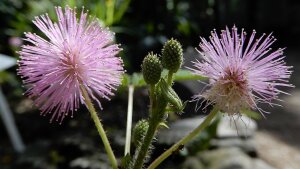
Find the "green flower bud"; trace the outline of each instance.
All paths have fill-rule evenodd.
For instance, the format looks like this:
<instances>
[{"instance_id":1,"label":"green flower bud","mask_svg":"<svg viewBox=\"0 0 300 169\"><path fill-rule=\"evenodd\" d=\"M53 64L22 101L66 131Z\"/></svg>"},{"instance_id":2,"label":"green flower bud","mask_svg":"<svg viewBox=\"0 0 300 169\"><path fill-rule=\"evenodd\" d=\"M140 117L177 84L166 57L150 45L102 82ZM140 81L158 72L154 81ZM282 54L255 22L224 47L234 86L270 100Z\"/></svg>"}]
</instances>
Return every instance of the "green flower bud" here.
<instances>
[{"instance_id":1,"label":"green flower bud","mask_svg":"<svg viewBox=\"0 0 300 169\"><path fill-rule=\"evenodd\" d=\"M176 40L172 38L172 39L166 42L162 50L162 63L163 67L174 73L178 71L179 67L180 68L183 61L183 50L181 44Z\"/></svg>"},{"instance_id":2,"label":"green flower bud","mask_svg":"<svg viewBox=\"0 0 300 169\"><path fill-rule=\"evenodd\" d=\"M152 85L158 83L158 82L160 79L162 70L161 63L159 59L156 54L154 54L151 52L144 58L142 66L142 71L144 79L147 84L151 84Z\"/></svg>"},{"instance_id":3,"label":"green flower bud","mask_svg":"<svg viewBox=\"0 0 300 169\"><path fill-rule=\"evenodd\" d=\"M143 137L144 138L149 127L149 122L147 120L143 119L139 121L138 121L134 128L133 133L133 140L135 145L138 146L140 142L141 143L143 141Z\"/></svg>"}]
</instances>

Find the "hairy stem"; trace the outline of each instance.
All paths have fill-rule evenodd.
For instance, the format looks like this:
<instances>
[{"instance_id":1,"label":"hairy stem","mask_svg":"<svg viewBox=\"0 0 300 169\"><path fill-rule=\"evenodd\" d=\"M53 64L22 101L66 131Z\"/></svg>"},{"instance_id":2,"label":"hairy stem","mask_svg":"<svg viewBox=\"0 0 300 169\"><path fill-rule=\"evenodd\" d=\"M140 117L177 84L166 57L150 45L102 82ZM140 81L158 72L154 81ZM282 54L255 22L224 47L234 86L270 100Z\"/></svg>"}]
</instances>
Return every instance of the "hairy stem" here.
<instances>
[{"instance_id":1,"label":"hairy stem","mask_svg":"<svg viewBox=\"0 0 300 169\"><path fill-rule=\"evenodd\" d=\"M139 149L138 155L135 161L135 163L133 169L141 169L144 163L145 158L147 154L152 141L156 131L158 125L157 121L151 120L149 124L149 127L147 132L144 138L143 143L142 143L140 148Z\"/></svg>"},{"instance_id":2,"label":"hairy stem","mask_svg":"<svg viewBox=\"0 0 300 169\"><path fill-rule=\"evenodd\" d=\"M168 74L167 82L169 86L170 85L171 86L172 85L173 77L173 72L169 71Z\"/></svg>"},{"instance_id":3,"label":"hairy stem","mask_svg":"<svg viewBox=\"0 0 300 169\"><path fill-rule=\"evenodd\" d=\"M156 130L159 123L160 119L155 116L157 116L156 107L157 104L156 103L155 89L155 85L150 85L150 89L149 93L150 97L150 109L151 117L150 115L149 127L145 136L143 140L143 142L140 146L137 153L137 157L134 164L133 168L136 169L141 169L144 163L146 155L147 156L149 148L153 139L155 135Z\"/></svg>"},{"instance_id":4,"label":"hairy stem","mask_svg":"<svg viewBox=\"0 0 300 169\"><path fill-rule=\"evenodd\" d=\"M190 133L179 141L166 151L162 154L153 162L151 164L148 168L149 169L154 169L167 158L174 152L176 152L181 146L185 144L191 140L200 133L203 129L207 127L216 115L218 113L219 109L215 107L214 108L202 123Z\"/></svg>"},{"instance_id":5,"label":"hairy stem","mask_svg":"<svg viewBox=\"0 0 300 169\"><path fill-rule=\"evenodd\" d=\"M113 169L118 169L118 166L117 161L111 147L105 132L103 128L102 124L99 117L98 116L96 111L88 94L84 86L82 84L80 87L82 94L84 98L85 103L89 111L97 129L100 136L102 140L106 151L110 161Z\"/></svg>"},{"instance_id":6,"label":"hairy stem","mask_svg":"<svg viewBox=\"0 0 300 169\"><path fill-rule=\"evenodd\" d=\"M150 85L150 89L149 94L150 92L149 96L150 94L149 98L150 96L150 112L152 113L154 108L156 105L155 89L155 85L151 84L153 85Z\"/></svg>"}]
</instances>

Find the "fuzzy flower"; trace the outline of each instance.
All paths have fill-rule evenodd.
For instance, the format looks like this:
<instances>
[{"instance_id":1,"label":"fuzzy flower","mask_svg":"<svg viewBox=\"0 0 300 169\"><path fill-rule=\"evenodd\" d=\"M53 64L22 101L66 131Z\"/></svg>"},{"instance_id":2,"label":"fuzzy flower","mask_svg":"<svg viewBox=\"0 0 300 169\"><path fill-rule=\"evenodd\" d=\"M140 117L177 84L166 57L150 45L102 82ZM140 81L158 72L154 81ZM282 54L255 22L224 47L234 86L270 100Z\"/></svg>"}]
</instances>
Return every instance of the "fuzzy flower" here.
<instances>
[{"instance_id":1,"label":"fuzzy flower","mask_svg":"<svg viewBox=\"0 0 300 169\"><path fill-rule=\"evenodd\" d=\"M232 115L239 114L241 110L248 109L256 109L263 114L263 110L257 106L257 103L266 103L272 105L271 101L274 99L278 99L278 95L285 92L278 88L283 87L290 87L294 86L288 83L291 73L291 66L287 66L283 59L286 57L282 55L284 49L280 48L274 51L269 47L277 40L270 34L267 36L264 34L255 40L255 29L249 39L246 39L246 34L243 29L242 29L239 35L238 29L234 26L231 31L227 27L226 30L222 30L219 37L214 29L208 41L202 37L201 40L199 53L203 56L203 60L194 62L194 68L189 68L195 73L209 78L209 85L210 89L194 97L197 99L202 98L208 101L209 104L214 104L219 107L222 111Z\"/></svg>"},{"instance_id":2,"label":"fuzzy flower","mask_svg":"<svg viewBox=\"0 0 300 169\"><path fill-rule=\"evenodd\" d=\"M94 18L88 18L88 14L83 9L78 20L76 16L76 9L56 7L57 22L52 22L47 14L35 18L33 22L45 35L46 39L33 33L25 33L26 41L32 43L29 45L24 45L19 52L20 56L18 74L20 74L24 82L29 88L25 93L34 100L34 104L41 109L41 115L52 114L50 122L54 119L61 122L69 113L73 118L73 112L79 108L80 103L85 104L80 86L84 87L87 91L88 95L99 104L102 109L99 97L109 99L113 92L120 83L122 74L124 73L122 60L116 56L121 49L116 44L112 44L113 40L114 34L108 30L103 28L99 25L99 21Z\"/></svg>"}]
</instances>

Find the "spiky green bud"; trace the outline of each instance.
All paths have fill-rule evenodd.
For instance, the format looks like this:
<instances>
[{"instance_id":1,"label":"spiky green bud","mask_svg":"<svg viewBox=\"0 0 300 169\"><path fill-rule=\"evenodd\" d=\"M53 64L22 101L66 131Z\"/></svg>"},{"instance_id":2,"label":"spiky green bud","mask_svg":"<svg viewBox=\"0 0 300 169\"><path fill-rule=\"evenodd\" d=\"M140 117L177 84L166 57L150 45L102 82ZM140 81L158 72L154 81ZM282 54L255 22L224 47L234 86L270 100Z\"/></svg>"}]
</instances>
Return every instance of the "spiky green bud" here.
<instances>
[{"instance_id":1,"label":"spiky green bud","mask_svg":"<svg viewBox=\"0 0 300 169\"><path fill-rule=\"evenodd\" d=\"M176 40L172 38L172 39L166 42L162 50L162 63L163 67L174 73L178 71L179 67L180 68L183 61L183 50L181 44Z\"/></svg>"},{"instance_id":2,"label":"spiky green bud","mask_svg":"<svg viewBox=\"0 0 300 169\"><path fill-rule=\"evenodd\" d=\"M139 121L138 121L134 128L133 133L133 140L135 145L138 146L138 144L142 142L144 137L145 137L147 131L149 127L149 122L147 120L143 119Z\"/></svg>"},{"instance_id":3,"label":"spiky green bud","mask_svg":"<svg viewBox=\"0 0 300 169\"><path fill-rule=\"evenodd\" d=\"M158 82L160 79L162 70L161 63L157 55L151 52L144 58L142 66L142 71L144 79L147 84L151 84L152 85L158 83Z\"/></svg>"}]
</instances>

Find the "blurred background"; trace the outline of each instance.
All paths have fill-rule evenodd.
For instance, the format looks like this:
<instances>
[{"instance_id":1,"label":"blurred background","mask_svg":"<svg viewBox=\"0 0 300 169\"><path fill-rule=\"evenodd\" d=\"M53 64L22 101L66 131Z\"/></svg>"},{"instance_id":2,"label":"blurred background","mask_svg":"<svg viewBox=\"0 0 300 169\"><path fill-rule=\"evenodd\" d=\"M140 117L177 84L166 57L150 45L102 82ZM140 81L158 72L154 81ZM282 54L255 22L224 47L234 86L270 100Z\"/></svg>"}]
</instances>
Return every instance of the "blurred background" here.
<instances>
[{"instance_id":1,"label":"blurred background","mask_svg":"<svg viewBox=\"0 0 300 169\"><path fill-rule=\"evenodd\" d=\"M26 148L22 147L15 151L6 128L7 119L2 116L0 122L0 169L56 169L65 168L86 169L110 168L99 137L87 112L84 107L76 113L74 119L66 118L61 125L57 123L49 124L49 117L40 116L38 110L32 106L32 102L21 94L25 92L20 79L16 74L17 66L13 64L18 57L17 52L23 44L24 32L35 32L41 36L41 32L32 24L33 17L47 13L55 20L55 13L54 6L75 6L80 10L82 6L89 10L90 14L98 17L104 26L109 26L112 31L116 32L115 41L121 44L123 50L120 54L125 63L125 68L128 74L139 72L142 60L149 51L160 52L164 42L173 37L177 39L182 43L185 54L185 66L190 66L189 61L195 59L198 55L194 48L198 46L200 37L208 38L210 33L214 29L219 30L236 25L239 29L244 28L249 35L254 28L259 35L271 33L278 39L272 49L287 47L285 51L287 65L294 65L291 81L296 87L291 89L285 89L292 95L282 95L281 107L268 107L261 105L265 110L272 112L266 118L254 117L256 122L247 119L241 123L241 128L245 128L245 134L241 129L241 133L237 134L235 126L220 120L200 136L191 144L165 162L160 168L181 168L200 169L205 168L226 169L233 168L237 169L258 168L296 169L300 168L300 91L299 87L300 63L300 1L296 0L157 0L148 1L128 0L69 0L65 1L55 0L0 0L0 15L1 21L0 32L0 85L3 95L0 99L0 103L7 102L11 111L23 142ZM104 101L104 110L99 113L118 157L122 157L125 137L125 132L127 101L127 88L121 88L111 102ZM182 125L188 128L192 128L196 119L204 113L194 111L195 104L190 103L182 116L170 115L170 120L174 128ZM147 117L147 107L148 101L146 88L140 88L135 90L134 101L134 124L138 119ZM197 82L181 82L174 85L183 100L188 100L204 86ZM179 130L162 131L158 136L159 140L154 144L158 147L153 153L153 157L157 156L172 143L168 140L164 140L167 136L172 138L183 132ZM0 104L2 112L6 110L5 104ZM228 127L231 132L221 130Z\"/></svg>"}]
</instances>

